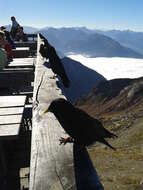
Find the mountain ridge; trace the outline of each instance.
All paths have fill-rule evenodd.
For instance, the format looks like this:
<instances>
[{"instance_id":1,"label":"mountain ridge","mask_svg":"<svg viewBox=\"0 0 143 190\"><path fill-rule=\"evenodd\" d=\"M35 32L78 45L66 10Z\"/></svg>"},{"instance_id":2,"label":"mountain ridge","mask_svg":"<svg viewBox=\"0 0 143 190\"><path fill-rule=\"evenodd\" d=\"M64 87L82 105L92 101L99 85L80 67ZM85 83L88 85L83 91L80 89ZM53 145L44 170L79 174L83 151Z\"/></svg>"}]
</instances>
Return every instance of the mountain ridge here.
<instances>
[{"instance_id":1,"label":"mountain ridge","mask_svg":"<svg viewBox=\"0 0 143 190\"><path fill-rule=\"evenodd\" d=\"M63 93L69 101L73 102L77 99L88 94L90 90L102 81L106 80L102 75L95 71L81 64L81 63L71 59L67 57L65 57L61 59L61 60L69 79L71 81L70 86L69 88L64 88L60 79L59 78L60 83L60 87Z\"/></svg>"},{"instance_id":2,"label":"mountain ridge","mask_svg":"<svg viewBox=\"0 0 143 190\"><path fill-rule=\"evenodd\" d=\"M85 27L62 27L58 28L52 27L46 27L40 28L40 29L35 27L23 26L26 33L36 33L40 32L47 37L47 38L51 44L64 53L71 53L69 52L86 54L87 56L96 57L102 56L113 57L128 57L143 58L143 43L142 45L143 37L143 32L137 32L129 30L105 30L93 29L89 29ZM102 49L100 51L96 52L98 48L98 46L96 46L97 42L98 41L92 41L90 36L96 35L98 34L103 35L102 38L103 38L98 44L99 45L100 45ZM90 51L83 47L95 47L96 51ZM110 48L104 45L108 42L106 42L106 41L110 41L111 42L107 45L111 44L112 48L110 46ZM10 30L11 25L6 25L7 29ZM113 44L115 45L115 41L118 45L114 47ZM103 39L104 39L105 43L103 43ZM75 50L74 48L76 48L76 52ZM95 44L94 46L92 45Z\"/></svg>"},{"instance_id":3,"label":"mountain ridge","mask_svg":"<svg viewBox=\"0 0 143 190\"><path fill-rule=\"evenodd\" d=\"M85 107L87 111L92 112L92 114L100 114L100 115L109 113L111 114L115 112L128 110L132 110L140 105L142 105L143 100L142 95L143 97L143 77L139 77L141 78L133 79L126 78L122 79L114 79L106 81L102 81L91 91L90 91L88 95L82 99L77 100L76 103L78 106Z\"/></svg>"},{"instance_id":4,"label":"mountain ridge","mask_svg":"<svg viewBox=\"0 0 143 190\"><path fill-rule=\"evenodd\" d=\"M43 34L55 48L61 51L67 55L71 52L77 54L82 54L86 55L90 57L126 57L143 58L143 55L134 50L131 49L123 46L117 41L106 35L101 34L96 32L94 33L85 32L83 28L82 29L78 28L61 28L59 29L53 28L46 29L38 31Z\"/></svg>"}]
</instances>

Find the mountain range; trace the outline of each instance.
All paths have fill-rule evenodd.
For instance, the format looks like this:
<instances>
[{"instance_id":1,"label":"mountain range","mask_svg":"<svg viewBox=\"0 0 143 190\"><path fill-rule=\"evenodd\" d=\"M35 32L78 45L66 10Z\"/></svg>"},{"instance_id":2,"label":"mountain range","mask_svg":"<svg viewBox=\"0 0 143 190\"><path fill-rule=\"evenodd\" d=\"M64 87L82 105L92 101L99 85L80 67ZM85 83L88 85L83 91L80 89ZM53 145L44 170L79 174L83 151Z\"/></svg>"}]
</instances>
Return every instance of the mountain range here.
<instances>
[{"instance_id":1,"label":"mountain range","mask_svg":"<svg viewBox=\"0 0 143 190\"><path fill-rule=\"evenodd\" d=\"M136 32L128 30L123 31L119 30L106 30L108 31L102 30L92 29L92 30L85 27L70 27L56 28L50 27L40 28L42 29L27 26L23 26L24 28L25 33L37 33L39 32L43 34L55 48L66 55L69 54L81 54L85 55L89 57L124 57L143 58L143 32ZM10 30L11 25L6 25L7 29Z\"/></svg>"},{"instance_id":2,"label":"mountain range","mask_svg":"<svg viewBox=\"0 0 143 190\"><path fill-rule=\"evenodd\" d=\"M96 31L99 32L101 34L103 34L110 37L115 40L119 42L122 45L130 48L133 49L138 52L142 54L143 54L143 42L142 44L143 38L143 32L135 32L128 30L123 31L117 30L112 30L108 31Z\"/></svg>"},{"instance_id":3,"label":"mountain range","mask_svg":"<svg viewBox=\"0 0 143 190\"><path fill-rule=\"evenodd\" d=\"M123 45L116 40L110 37L105 34L101 33L98 31L89 30L84 28L58 28L60 29L54 28L45 28L38 31L44 35L54 47L62 52L67 55L68 54L80 54L85 55L89 57L128 57L139 58L143 58L143 54L132 48Z\"/></svg>"}]
</instances>

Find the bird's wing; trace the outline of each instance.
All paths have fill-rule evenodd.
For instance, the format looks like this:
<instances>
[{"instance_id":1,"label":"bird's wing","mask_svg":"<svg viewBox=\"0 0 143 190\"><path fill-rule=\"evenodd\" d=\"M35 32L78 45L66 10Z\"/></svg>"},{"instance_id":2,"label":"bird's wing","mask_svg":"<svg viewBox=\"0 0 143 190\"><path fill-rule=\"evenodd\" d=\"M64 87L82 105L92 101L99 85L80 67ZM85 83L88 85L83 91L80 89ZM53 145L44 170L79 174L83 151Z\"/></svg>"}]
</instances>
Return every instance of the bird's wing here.
<instances>
[{"instance_id":1,"label":"bird's wing","mask_svg":"<svg viewBox=\"0 0 143 190\"><path fill-rule=\"evenodd\" d=\"M76 109L76 117L78 121L78 126L82 132L83 134L84 132L86 136L88 134L92 137L93 135L96 139L96 137L105 138L109 138L114 137L114 134L110 132L105 128L104 127L100 121L99 120L92 117L85 112L77 108Z\"/></svg>"},{"instance_id":2,"label":"bird's wing","mask_svg":"<svg viewBox=\"0 0 143 190\"><path fill-rule=\"evenodd\" d=\"M103 124L99 121L100 120L94 119L93 129L92 129L95 134L97 134L98 137L103 138L112 138L116 136L117 135L115 135L109 131L105 128L104 128Z\"/></svg>"}]
</instances>

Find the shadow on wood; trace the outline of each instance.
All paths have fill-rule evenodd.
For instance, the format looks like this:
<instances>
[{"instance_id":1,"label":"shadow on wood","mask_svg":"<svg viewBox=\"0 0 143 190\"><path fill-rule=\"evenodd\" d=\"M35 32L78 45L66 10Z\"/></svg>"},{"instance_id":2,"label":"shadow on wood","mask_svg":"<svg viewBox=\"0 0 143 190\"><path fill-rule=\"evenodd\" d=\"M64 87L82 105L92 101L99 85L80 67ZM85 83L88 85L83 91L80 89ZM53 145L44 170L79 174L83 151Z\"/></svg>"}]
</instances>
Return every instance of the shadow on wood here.
<instances>
[{"instance_id":1,"label":"shadow on wood","mask_svg":"<svg viewBox=\"0 0 143 190\"><path fill-rule=\"evenodd\" d=\"M86 148L82 148L77 145L74 145L73 148L74 163L75 173L75 178L76 182L77 190L102 190L104 189L102 185L99 180L97 173L94 167L87 151Z\"/></svg>"}]
</instances>

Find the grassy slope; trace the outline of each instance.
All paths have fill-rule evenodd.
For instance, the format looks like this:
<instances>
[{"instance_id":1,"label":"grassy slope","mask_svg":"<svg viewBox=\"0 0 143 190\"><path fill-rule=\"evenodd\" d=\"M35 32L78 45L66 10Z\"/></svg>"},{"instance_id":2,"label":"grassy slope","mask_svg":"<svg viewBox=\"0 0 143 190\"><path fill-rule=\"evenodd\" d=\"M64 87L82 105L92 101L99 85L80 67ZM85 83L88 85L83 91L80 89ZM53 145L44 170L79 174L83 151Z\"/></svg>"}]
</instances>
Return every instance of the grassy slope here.
<instances>
[{"instance_id":1,"label":"grassy slope","mask_svg":"<svg viewBox=\"0 0 143 190\"><path fill-rule=\"evenodd\" d=\"M103 145L98 145L100 146L90 148L89 151L90 154L94 164L95 165L100 176L105 189L110 190L122 189L123 190L134 190L138 188L136 187L140 187L140 184L143 179L143 170L142 166L143 162L143 128L142 123L143 125L143 120L142 118L137 121L131 126L127 129L123 129L119 132L118 133L118 139L109 142L113 145L113 146L117 148L117 151L113 151L107 148Z\"/></svg>"}]
</instances>

